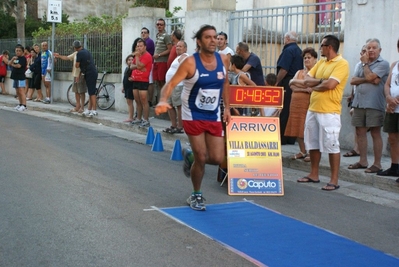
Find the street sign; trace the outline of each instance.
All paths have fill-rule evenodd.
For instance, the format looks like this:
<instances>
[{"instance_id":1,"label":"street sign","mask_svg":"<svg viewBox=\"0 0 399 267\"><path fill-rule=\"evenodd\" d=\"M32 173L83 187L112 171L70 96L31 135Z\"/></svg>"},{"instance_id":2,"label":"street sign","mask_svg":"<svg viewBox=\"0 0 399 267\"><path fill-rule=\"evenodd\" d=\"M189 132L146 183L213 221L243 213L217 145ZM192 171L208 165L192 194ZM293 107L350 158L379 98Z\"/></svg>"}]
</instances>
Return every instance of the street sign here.
<instances>
[{"instance_id":1,"label":"street sign","mask_svg":"<svg viewBox=\"0 0 399 267\"><path fill-rule=\"evenodd\" d=\"M48 0L47 17L47 22L60 23L62 22L62 0Z\"/></svg>"}]
</instances>

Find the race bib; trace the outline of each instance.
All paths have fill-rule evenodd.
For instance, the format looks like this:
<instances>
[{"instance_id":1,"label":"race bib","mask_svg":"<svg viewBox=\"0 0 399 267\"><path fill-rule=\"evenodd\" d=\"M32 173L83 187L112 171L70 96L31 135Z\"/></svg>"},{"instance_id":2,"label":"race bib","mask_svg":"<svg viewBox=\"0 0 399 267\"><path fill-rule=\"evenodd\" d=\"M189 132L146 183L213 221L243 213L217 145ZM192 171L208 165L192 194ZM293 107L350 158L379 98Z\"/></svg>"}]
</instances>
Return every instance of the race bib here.
<instances>
[{"instance_id":1,"label":"race bib","mask_svg":"<svg viewBox=\"0 0 399 267\"><path fill-rule=\"evenodd\" d=\"M198 109L204 110L211 111L215 110L218 106L219 102L219 99L220 89L204 89L200 88L197 95L195 103Z\"/></svg>"}]
</instances>

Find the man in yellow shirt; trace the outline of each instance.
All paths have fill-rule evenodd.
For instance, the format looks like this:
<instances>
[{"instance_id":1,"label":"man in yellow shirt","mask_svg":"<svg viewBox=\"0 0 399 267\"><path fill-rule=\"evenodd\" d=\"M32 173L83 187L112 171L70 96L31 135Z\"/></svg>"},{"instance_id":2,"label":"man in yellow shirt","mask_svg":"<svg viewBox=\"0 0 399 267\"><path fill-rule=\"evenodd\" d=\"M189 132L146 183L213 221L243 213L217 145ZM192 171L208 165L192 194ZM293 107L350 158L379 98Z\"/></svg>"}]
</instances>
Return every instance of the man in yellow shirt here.
<instances>
[{"instance_id":1,"label":"man in yellow shirt","mask_svg":"<svg viewBox=\"0 0 399 267\"><path fill-rule=\"evenodd\" d=\"M297 182L302 183L309 183L307 182L319 183L319 165L322 152L328 152L331 171L330 181L321 189L329 191L335 190L339 188L338 181L338 175L340 163L340 151L339 136L341 125L340 119L341 109L341 103L345 86L349 75L349 64L338 52L340 43L338 38L333 35L328 35L323 38L320 46L321 56L326 57L318 61L305 78L305 84L313 90L307 115L305 125L305 143L306 149L310 151L311 166L311 170L308 176L298 179Z\"/></svg>"}]
</instances>

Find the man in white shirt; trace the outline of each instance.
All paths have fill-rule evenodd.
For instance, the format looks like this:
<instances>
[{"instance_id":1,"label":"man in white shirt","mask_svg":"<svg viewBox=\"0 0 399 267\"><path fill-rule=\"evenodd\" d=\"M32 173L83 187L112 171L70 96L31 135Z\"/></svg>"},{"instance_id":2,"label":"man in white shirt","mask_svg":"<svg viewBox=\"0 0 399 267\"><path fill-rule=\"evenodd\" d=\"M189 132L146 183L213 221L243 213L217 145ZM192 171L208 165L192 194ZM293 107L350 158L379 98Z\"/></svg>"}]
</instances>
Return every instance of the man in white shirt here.
<instances>
[{"instance_id":1,"label":"man in white shirt","mask_svg":"<svg viewBox=\"0 0 399 267\"><path fill-rule=\"evenodd\" d=\"M172 134L177 133L184 133L183 128L181 110L181 95L183 88L183 84L181 81L176 87L173 91L171 96L168 100L168 102L173 108L168 110L168 114L170 118L172 126L162 131ZM176 50L177 56L171 64L166 74L166 82L170 81L176 72L181 62L188 56L187 51L187 46L186 42L182 41L178 41L176 45ZM177 121L175 120L177 116Z\"/></svg>"},{"instance_id":2,"label":"man in white shirt","mask_svg":"<svg viewBox=\"0 0 399 267\"><path fill-rule=\"evenodd\" d=\"M226 55L229 59L229 61L234 54L235 54L234 50L227 46L228 42L227 44L228 37L227 34L222 31L218 33L217 40L218 53ZM234 82L233 81L234 73L233 73L230 71L228 71L228 78L230 83Z\"/></svg>"},{"instance_id":3,"label":"man in white shirt","mask_svg":"<svg viewBox=\"0 0 399 267\"><path fill-rule=\"evenodd\" d=\"M219 53L227 55L230 60L230 57L235 54L233 50L229 47L226 45L228 44L227 41L228 37L226 33L222 32L219 32L217 38L217 43L218 51Z\"/></svg>"}]
</instances>

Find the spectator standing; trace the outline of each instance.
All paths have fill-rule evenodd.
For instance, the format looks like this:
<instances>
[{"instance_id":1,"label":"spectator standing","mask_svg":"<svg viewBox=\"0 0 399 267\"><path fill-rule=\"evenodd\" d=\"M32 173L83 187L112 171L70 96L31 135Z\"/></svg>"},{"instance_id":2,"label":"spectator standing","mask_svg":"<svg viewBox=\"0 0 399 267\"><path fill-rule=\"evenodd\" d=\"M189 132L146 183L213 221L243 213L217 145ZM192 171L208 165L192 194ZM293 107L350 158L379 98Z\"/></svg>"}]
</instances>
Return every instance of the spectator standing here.
<instances>
[{"instance_id":1,"label":"spectator standing","mask_svg":"<svg viewBox=\"0 0 399 267\"><path fill-rule=\"evenodd\" d=\"M152 67L152 58L150 54L146 51L146 44L144 40L140 38L137 42L136 50L133 54L134 58L132 64L131 64L133 85L133 91L134 99L136 103L137 114L137 118L132 121L132 124L140 124L140 127L150 127L149 116L149 106L147 97L147 93L149 82L149 77Z\"/></svg>"},{"instance_id":2,"label":"spectator standing","mask_svg":"<svg viewBox=\"0 0 399 267\"><path fill-rule=\"evenodd\" d=\"M0 57L0 84L1 94L6 95L7 93L5 89L5 85L4 85L6 74L7 76L7 66L9 63L9 52L8 50L4 50L2 53L2 55Z\"/></svg>"},{"instance_id":3,"label":"spectator standing","mask_svg":"<svg viewBox=\"0 0 399 267\"><path fill-rule=\"evenodd\" d=\"M181 31L178 29L177 29L173 31L171 35L172 45L172 47L168 57L167 65L167 69L169 69L171 65L174 60L178 55L177 54L176 47L177 43L181 40L182 36Z\"/></svg>"},{"instance_id":4,"label":"spectator standing","mask_svg":"<svg viewBox=\"0 0 399 267\"><path fill-rule=\"evenodd\" d=\"M277 61L277 81L276 86L284 87L284 100L283 107L280 114L280 127L281 145L290 144L295 144L295 138L291 137L285 137L284 135L290 112L290 107L292 91L289 85L289 82L299 70L303 69L303 62L302 51L297 44L297 34L293 31L289 31L284 36L284 48Z\"/></svg>"},{"instance_id":5,"label":"spectator standing","mask_svg":"<svg viewBox=\"0 0 399 267\"><path fill-rule=\"evenodd\" d=\"M170 35L166 34L165 28L166 24L163 18L158 19L156 24L158 31L157 36L156 34L155 50L153 58L154 60L153 78L158 87L157 96L159 100L159 91L165 83L165 77L167 70L167 65L168 57L172 47L172 43Z\"/></svg>"},{"instance_id":6,"label":"spectator standing","mask_svg":"<svg viewBox=\"0 0 399 267\"><path fill-rule=\"evenodd\" d=\"M231 85L239 85L243 86L248 85L256 86L256 85L251 79L251 75L247 72L243 72L242 69L245 65L244 60L241 56L237 55L232 55L230 58L230 68L228 73L229 75L229 81ZM238 116L243 114L245 109L241 108L231 108L230 111L232 115L234 115ZM221 107L224 107L223 102L223 98L221 102ZM227 166L227 161L226 161L224 165ZM227 167L225 169L227 173ZM225 126L224 124L224 128L225 130Z\"/></svg>"},{"instance_id":7,"label":"spectator standing","mask_svg":"<svg viewBox=\"0 0 399 267\"><path fill-rule=\"evenodd\" d=\"M219 32L217 38L217 42L218 52L225 55L230 59L235 53L234 52L231 48L227 46L228 37L227 34L222 31L223 32ZM233 72L229 70L228 75L229 82L232 83L233 77L234 77L234 73Z\"/></svg>"},{"instance_id":8,"label":"spectator standing","mask_svg":"<svg viewBox=\"0 0 399 267\"><path fill-rule=\"evenodd\" d=\"M245 64L243 58L237 55L232 55L230 58L230 71L234 74L231 85L243 85L241 86L249 85L256 86L256 84L250 79L251 77L249 73L245 72L242 71L242 67L243 68Z\"/></svg>"},{"instance_id":9,"label":"spectator standing","mask_svg":"<svg viewBox=\"0 0 399 267\"><path fill-rule=\"evenodd\" d=\"M181 109L181 95L183 88L183 82L180 82L173 91L171 96L168 99L168 104L172 106L172 108L168 110L168 114L172 125L164 130L163 131L171 134L178 133L184 133L183 128ZM188 56L187 51L187 44L183 41L179 41L176 45L176 50L177 56L172 63L166 74L166 82L169 82L176 72L182 61Z\"/></svg>"},{"instance_id":10,"label":"spectator standing","mask_svg":"<svg viewBox=\"0 0 399 267\"><path fill-rule=\"evenodd\" d=\"M366 173L376 173L381 170L382 147L383 145L381 133L381 126L383 125L386 102L384 95L384 85L389 74L389 63L380 56L381 48L380 41L375 38L368 40L366 47L366 52L360 58L362 64L362 68L358 68L351 80L351 84L356 86L356 90L354 93L354 98L352 104L354 111L352 117L352 125L356 127L356 133L360 156L359 162L349 165L348 169L355 169L364 168ZM367 152L367 132L369 128L373 142L374 163L368 169Z\"/></svg>"},{"instance_id":11,"label":"spectator standing","mask_svg":"<svg viewBox=\"0 0 399 267\"><path fill-rule=\"evenodd\" d=\"M193 191L187 200L187 202L192 209L202 211L206 209L201 189L202 180L204 175L205 168L205 164L212 164L217 165L223 162L225 155L224 148L225 144L224 139L224 134L221 121L220 100L222 93L224 101L224 111L223 120L227 125L230 120L229 89L229 82L227 78L227 70L230 63L227 57L216 52L216 30L214 26L208 25L203 25L195 35L196 44L199 51L188 57L182 62L176 73L168 83L163 87L160 101L155 109L156 114L165 113L171 106L166 101L178 83L184 80L184 85L182 95L182 112L184 129L189 139L193 151L186 149L184 151L184 172L187 177L191 176ZM214 99L216 100L210 104L198 103L197 99L201 99L202 97Z\"/></svg>"},{"instance_id":12,"label":"spectator standing","mask_svg":"<svg viewBox=\"0 0 399 267\"><path fill-rule=\"evenodd\" d=\"M279 117L279 116L281 109L277 108L264 107L266 108L260 108L260 114L261 116L272 117ZM270 73L266 75L266 86L275 86L277 78L277 77L274 73Z\"/></svg>"},{"instance_id":13,"label":"spectator standing","mask_svg":"<svg viewBox=\"0 0 399 267\"><path fill-rule=\"evenodd\" d=\"M41 56L41 50L39 45L37 44L33 45L33 47L37 55L37 56L34 61L34 63L30 66L30 70L33 72L32 79L32 80L34 84L32 88L31 86L32 89L36 89L37 94L36 99L32 100L35 102L40 102L43 100L43 96L41 87L42 81L42 77ZM30 96L31 99L33 96L33 90L31 95Z\"/></svg>"},{"instance_id":14,"label":"spectator standing","mask_svg":"<svg viewBox=\"0 0 399 267\"><path fill-rule=\"evenodd\" d=\"M388 169L381 171L377 172L377 175L384 176L399 176L399 61L392 63L390 70L390 73L384 87L384 91L386 99L386 111L383 128L383 131L388 133L388 142L390 146L391 165ZM399 53L399 39L396 45ZM399 177L395 182L399 183Z\"/></svg>"},{"instance_id":15,"label":"spectator standing","mask_svg":"<svg viewBox=\"0 0 399 267\"><path fill-rule=\"evenodd\" d=\"M312 48L308 47L303 50L302 55L304 63L305 68L298 71L293 78L289 83L289 85L292 91L292 94L290 106L290 111L287 124L284 135L291 137L296 137L300 151L291 158L294 159L302 159L306 162L310 162L310 157L308 156L305 148L304 139L304 128L305 124L306 114L308 110L310 101L310 97L312 92L311 88L305 86L304 81L306 75L317 62L318 55L316 51Z\"/></svg>"},{"instance_id":16,"label":"spectator standing","mask_svg":"<svg viewBox=\"0 0 399 267\"><path fill-rule=\"evenodd\" d=\"M89 99L88 110L84 111L83 115L90 117L97 116L98 114L96 110L97 107L96 86L98 74L92 55L88 50L83 48L80 41L77 40L72 44L76 52L77 50L75 67L80 69L79 79L84 79L86 84L88 93L89 95Z\"/></svg>"},{"instance_id":17,"label":"spectator standing","mask_svg":"<svg viewBox=\"0 0 399 267\"><path fill-rule=\"evenodd\" d=\"M329 159L331 172L330 181L321 189L329 191L335 190L339 188L338 181L338 177L340 162L339 133L341 128L340 115L342 109L341 104L343 93L349 74L349 64L338 52L340 44L339 39L333 35L326 35L322 40L320 47L321 56L325 57L317 62L315 66L310 70L305 78L305 87L311 87L312 91L309 108L306 117L304 138L306 147L310 154L311 171L307 176L296 180L300 183L319 183L319 165L322 151L329 153Z\"/></svg>"},{"instance_id":18,"label":"spectator standing","mask_svg":"<svg viewBox=\"0 0 399 267\"><path fill-rule=\"evenodd\" d=\"M222 31L223 32L218 33L217 40L217 42L218 52L225 55L230 59L235 53L234 52L231 48L227 46L228 37L227 34Z\"/></svg>"},{"instance_id":19,"label":"spectator standing","mask_svg":"<svg viewBox=\"0 0 399 267\"><path fill-rule=\"evenodd\" d=\"M27 79L29 83L28 85L28 89L26 97L27 102L28 101L32 100L32 96L34 92L35 88L35 86L37 87L41 87L41 77L39 81L40 81L39 85L35 84L35 74L33 70L35 62L36 57L37 59L37 54L34 48L31 48L31 52L30 50L31 56L29 60L28 59L27 68L31 71L32 77L28 79Z\"/></svg>"},{"instance_id":20,"label":"spectator standing","mask_svg":"<svg viewBox=\"0 0 399 267\"><path fill-rule=\"evenodd\" d=\"M9 62L9 64L12 68L11 75L11 79L15 81L13 81L13 86L16 90L19 102L19 104L14 108L18 111L23 111L27 110L26 105L26 96L24 91L25 89L25 85L26 81L25 76L26 65L27 65L26 59L24 55L24 47L21 45L17 45L15 48L15 52L16 56L14 56Z\"/></svg>"},{"instance_id":21,"label":"spectator standing","mask_svg":"<svg viewBox=\"0 0 399 267\"><path fill-rule=\"evenodd\" d=\"M72 44L74 45L74 49L75 51L71 54L67 56L63 56L58 54L59 53L54 53L54 57L57 58L64 60L72 61L73 62L72 73L73 85L72 89L75 94L76 105L77 106L69 111L71 112L76 112L80 114L84 113L84 107L86 99L85 100L87 89L87 87L86 82L80 69L76 67L76 59L78 51L77 49L81 48L81 43L76 41Z\"/></svg>"},{"instance_id":22,"label":"spectator standing","mask_svg":"<svg viewBox=\"0 0 399 267\"><path fill-rule=\"evenodd\" d=\"M144 27L141 30L141 38L145 40L146 44L146 50L153 58L155 50L155 46L154 41L148 36L150 36L150 32L148 28ZM154 92L153 75L153 67L152 69L149 77L148 96L148 102L150 107L152 107L152 104L154 96ZM136 49L132 47L132 54L135 50Z\"/></svg>"},{"instance_id":23,"label":"spectator standing","mask_svg":"<svg viewBox=\"0 0 399 267\"><path fill-rule=\"evenodd\" d=\"M41 55L42 80L43 80L45 88L46 88L46 97L43 101L43 103L48 104L52 103L51 102L51 71L53 67L53 63L54 63L52 52L48 49L48 43L46 42L42 42L41 47L42 48Z\"/></svg>"},{"instance_id":24,"label":"spectator standing","mask_svg":"<svg viewBox=\"0 0 399 267\"><path fill-rule=\"evenodd\" d=\"M134 98L133 93L133 80L131 76L132 73L131 66L132 65L134 56L130 53L125 60L125 62L127 66L125 69L123 78L123 82L122 93L124 93L128 108L128 115L129 115L128 119L127 119L122 122L128 122L130 123L135 119L133 118L134 114L134 106L133 102Z\"/></svg>"},{"instance_id":25,"label":"spectator standing","mask_svg":"<svg viewBox=\"0 0 399 267\"><path fill-rule=\"evenodd\" d=\"M28 46L27 45L24 49L24 55L26 59L27 63L27 65L25 71L30 68L31 62L31 48ZM26 80L25 84L26 84L24 92L26 97L26 95L27 95L31 78L26 78Z\"/></svg>"},{"instance_id":26,"label":"spectator standing","mask_svg":"<svg viewBox=\"0 0 399 267\"><path fill-rule=\"evenodd\" d=\"M358 146L356 131L356 127L355 126L354 143L355 143L353 149L350 151L346 152L343 156L344 157L352 157L359 156L360 154ZM354 94L356 90L356 85L352 85L352 89L351 94L347 99L348 104L348 108L350 108L350 110L349 112L352 117L354 110L352 107L352 103L354 98ZM355 65L354 72L355 73L356 73L358 69L362 67L362 62L360 61ZM364 45L361 50L360 55L361 57L366 51L366 46Z\"/></svg>"},{"instance_id":27,"label":"spectator standing","mask_svg":"<svg viewBox=\"0 0 399 267\"><path fill-rule=\"evenodd\" d=\"M236 54L240 56L244 59L245 64L243 68L242 69L243 72L249 72L251 77L251 80L255 82L255 84L259 86L263 86L265 85L265 81L262 68L261 62L259 57L255 54L251 52L249 52L249 45L243 42L239 42L236 48Z\"/></svg>"},{"instance_id":28,"label":"spectator standing","mask_svg":"<svg viewBox=\"0 0 399 267\"><path fill-rule=\"evenodd\" d=\"M141 37L144 41L145 40L146 45L146 49L148 53L150 53L151 56L153 56L155 51L155 46L154 42L150 37L150 32L148 28L144 27L141 30ZM135 50L135 47L132 47L132 52L136 51Z\"/></svg>"}]
</instances>

